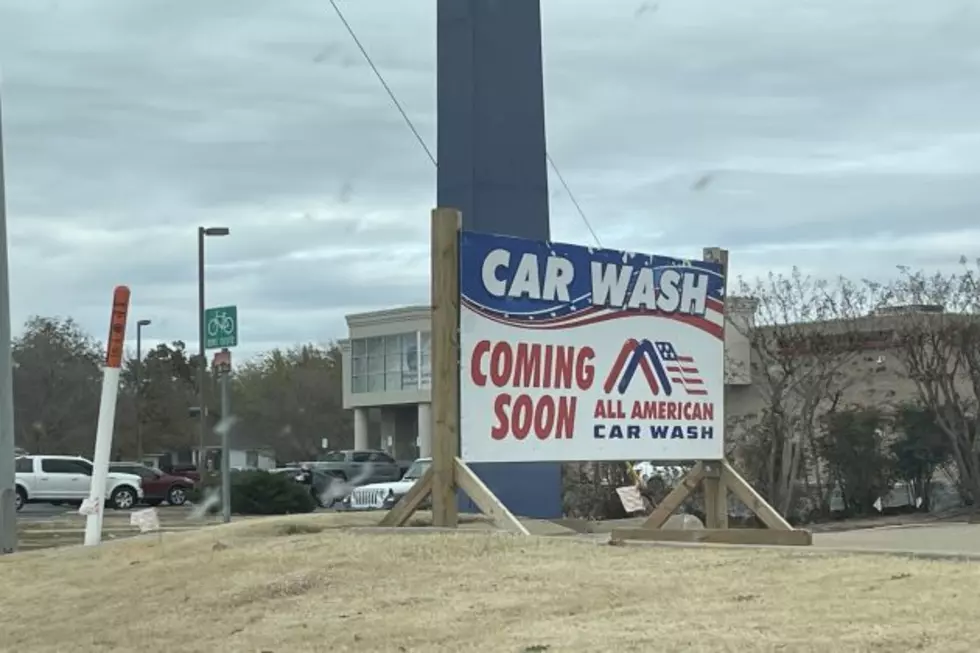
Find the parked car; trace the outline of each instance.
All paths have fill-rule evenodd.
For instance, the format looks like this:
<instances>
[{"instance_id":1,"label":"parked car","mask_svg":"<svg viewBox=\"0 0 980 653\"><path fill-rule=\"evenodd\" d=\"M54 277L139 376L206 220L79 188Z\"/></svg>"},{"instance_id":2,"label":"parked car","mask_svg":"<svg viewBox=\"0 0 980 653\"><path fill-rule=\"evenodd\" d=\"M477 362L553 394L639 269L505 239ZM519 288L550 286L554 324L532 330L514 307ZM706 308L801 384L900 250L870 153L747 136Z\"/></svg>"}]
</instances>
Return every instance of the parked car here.
<instances>
[{"instance_id":1,"label":"parked car","mask_svg":"<svg viewBox=\"0 0 980 653\"><path fill-rule=\"evenodd\" d=\"M374 483L355 488L342 502L342 508L349 510L374 510L389 509L395 505L399 499L407 493L424 474L432 463L431 458L420 458L413 463L402 479L392 482Z\"/></svg>"},{"instance_id":2,"label":"parked car","mask_svg":"<svg viewBox=\"0 0 980 653\"><path fill-rule=\"evenodd\" d=\"M16 458L16 509L20 511L26 503L37 502L80 504L90 496L92 464L89 460L75 456L34 455ZM130 474L110 472L107 477L106 488L107 504L117 509L131 509L143 498L140 476Z\"/></svg>"},{"instance_id":3,"label":"parked car","mask_svg":"<svg viewBox=\"0 0 980 653\"><path fill-rule=\"evenodd\" d=\"M341 478L338 471L324 470L310 466L309 468L312 474L311 493L320 507L331 507L343 498L343 492L332 493L328 491L337 485L346 486L345 479ZM270 469L270 473L285 474L298 482L305 483L302 466L298 465Z\"/></svg>"},{"instance_id":4,"label":"parked car","mask_svg":"<svg viewBox=\"0 0 980 653\"><path fill-rule=\"evenodd\" d=\"M190 479L196 484L201 481L200 473L195 464L180 463L169 466L165 471L170 474Z\"/></svg>"},{"instance_id":5,"label":"parked car","mask_svg":"<svg viewBox=\"0 0 980 653\"><path fill-rule=\"evenodd\" d=\"M173 506L180 506L187 502L187 494L195 485L194 480L184 476L166 473L161 470L134 462L111 462L109 468L110 472L114 472L137 475L141 478L144 502L152 506L160 505L164 501Z\"/></svg>"},{"instance_id":6,"label":"parked car","mask_svg":"<svg viewBox=\"0 0 980 653\"><path fill-rule=\"evenodd\" d=\"M325 453L319 461L306 463L319 470L331 472L343 479L356 486L372 483L398 481L402 476L402 470L398 463L386 453L379 450L344 450Z\"/></svg>"}]
</instances>

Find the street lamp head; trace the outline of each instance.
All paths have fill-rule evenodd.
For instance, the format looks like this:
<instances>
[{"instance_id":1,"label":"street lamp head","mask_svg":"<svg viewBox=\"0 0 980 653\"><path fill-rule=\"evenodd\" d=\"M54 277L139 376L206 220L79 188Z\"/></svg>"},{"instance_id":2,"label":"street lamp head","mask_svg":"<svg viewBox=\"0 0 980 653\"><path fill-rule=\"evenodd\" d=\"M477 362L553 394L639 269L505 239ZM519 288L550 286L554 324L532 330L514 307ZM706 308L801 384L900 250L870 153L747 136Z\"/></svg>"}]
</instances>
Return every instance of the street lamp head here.
<instances>
[{"instance_id":1,"label":"street lamp head","mask_svg":"<svg viewBox=\"0 0 980 653\"><path fill-rule=\"evenodd\" d=\"M226 236L230 234L230 229L226 227L210 227L206 228L202 228L204 235L209 236Z\"/></svg>"},{"instance_id":2,"label":"street lamp head","mask_svg":"<svg viewBox=\"0 0 980 653\"><path fill-rule=\"evenodd\" d=\"M148 326L152 323L151 320L147 319L140 319L142 320L138 320L137 325L139 327L143 327Z\"/></svg>"}]
</instances>

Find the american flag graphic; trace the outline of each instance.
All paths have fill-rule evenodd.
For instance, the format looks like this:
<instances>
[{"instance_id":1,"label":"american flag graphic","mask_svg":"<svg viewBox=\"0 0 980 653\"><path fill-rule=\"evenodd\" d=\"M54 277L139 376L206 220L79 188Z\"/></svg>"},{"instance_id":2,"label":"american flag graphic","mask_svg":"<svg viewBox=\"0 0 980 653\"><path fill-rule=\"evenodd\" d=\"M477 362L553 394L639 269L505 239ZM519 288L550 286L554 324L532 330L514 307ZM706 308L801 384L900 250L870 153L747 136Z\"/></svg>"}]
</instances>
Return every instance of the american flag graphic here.
<instances>
[{"instance_id":1,"label":"american flag graphic","mask_svg":"<svg viewBox=\"0 0 980 653\"><path fill-rule=\"evenodd\" d=\"M669 375L672 383L680 384L689 395L704 395L708 394L693 357L679 354L671 343L663 341L655 342L655 347L666 371Z\"/></svg>"},{"instance_id":2,"label":"american flag graphic","mask_svg":"<svg viewBox=\"0 0 980 653\"><path fill-rule=\"evenodd\" d=\"M610 369L603 386L605 392L610 393L615 390L620 394L626 393L637 373L641 372L647 383L652 394L669 396L673 394L675 385L680 386L687 395L702 396L709 394L692 356L681 356L670 342L629 339L624 344Z\"/></svg>"}]
</instances>

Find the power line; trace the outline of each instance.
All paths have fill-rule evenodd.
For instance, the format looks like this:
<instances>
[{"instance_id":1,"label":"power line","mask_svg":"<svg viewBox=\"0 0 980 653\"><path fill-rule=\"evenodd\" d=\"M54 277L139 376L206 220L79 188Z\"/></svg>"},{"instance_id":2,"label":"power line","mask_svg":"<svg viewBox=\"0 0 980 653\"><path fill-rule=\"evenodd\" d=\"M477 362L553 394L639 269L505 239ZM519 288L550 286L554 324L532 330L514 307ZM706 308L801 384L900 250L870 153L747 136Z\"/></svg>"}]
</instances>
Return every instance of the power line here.
<instances>
[{"instance_id":1,"label":"power line","mask_svg":"<svg viewBox=\"0 0 980 653\"><path fill-rule=\"evenodd\" d=\"M437 160L405 110L366 50L335 0L329 0L329 2L376 77L381 84L397 110L433 165L438 168ZM546 152L547 160L585 225L598 245L602 246L601 242L578 201L550 154Z\"/></svg>"},{"instance_id":2,"label":"power line","mask_svg":"<svg viewBox=\"0 0 980 653\"><path fill-rule=\"evenodd\" d=\"M384 88L391 100L433 165L437 167L436 159L404 109L371 58L337 4L335 0L328 0L356 45L373 71L375 75Z\"/></svg>"},{"instance_id":3,"label":"power line","mask_svg":"<svg viewBox=\"0 0 980 653\"><path fill-rule=\"evenodd\" d=\"M575 208L599 247L602 247L602 244L591 224L580 205L551 156L550 153L546 152L546 157L559 181L564 188Z\"/></svg>"}]
</instances>

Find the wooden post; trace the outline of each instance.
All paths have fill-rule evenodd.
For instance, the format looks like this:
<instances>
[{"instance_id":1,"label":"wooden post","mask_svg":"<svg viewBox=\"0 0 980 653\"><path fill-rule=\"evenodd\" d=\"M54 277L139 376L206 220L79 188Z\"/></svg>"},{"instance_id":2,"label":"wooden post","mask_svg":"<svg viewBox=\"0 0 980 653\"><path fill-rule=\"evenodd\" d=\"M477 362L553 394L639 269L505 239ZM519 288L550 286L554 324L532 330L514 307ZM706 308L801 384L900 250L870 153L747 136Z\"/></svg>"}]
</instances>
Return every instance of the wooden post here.
<instances>
[{"instance_id":1,"label":"wooden post","mask_svg":"<svg viewBox=\"0 0 980 653\"><path fill-rule=\"evenodd\" d=\"M721 466L716 464L708 464L703 485L706 522L706 528L712 528L723 529L728 528L728 492L721 474ZM724 296L727 307L728 250L715 247L710 247L703 250L703 260L718 263L722 266L725 282ZM728 364L725 343L727 332L727 308L723 320L723 385L722 389L723 397L723 415L727 416L727 372ZM723 432L723 437L727 437L727 432Z\"/></svg>"},{"instance_id":2,"label":"wooden post","mask_svg":"<svg viewBox=\"0 0 980 653\"><path fill-rule=\"evenodd\" d=\"M456 495L455 462L459 452L459 234L461 224L461 213L453 209L438 208L432 211L431 243L432 323L431 331L432 399L432 498L433 526L454 528L458 523L458 509Z\"/></svg>"},{"instance_id":3,"label":"wooden post","mask_svg":"<svg viewBox=\"0 0 980 653\"><path fill-rule=\"evenodd\" d=\"M431 284L432 322L431 335L432 383L431 394L432 416L432 466L382 519L379 525L396 527L405 525L428 496L432 499L433 526L454 528L458 526L457 488L466 493L480 509L500 527L517 534L530 535L526 528L459 457L460 393L460 305L460 212L454 209L437 208L432 212L431 233Z\"/></svg>"},{"instance_id":4,"label":"wooden post","mask_svg":"<svg viewBox=\"0 0 980 653\"><path fill-rule=\"evenodd\" d=\"M727 487L722 476L722 464L714 461L705 461L704 466L705 472L703 484L705 513L705 526L709 529L723 529L728 527Z\"/></svg>"}]
</instances>

